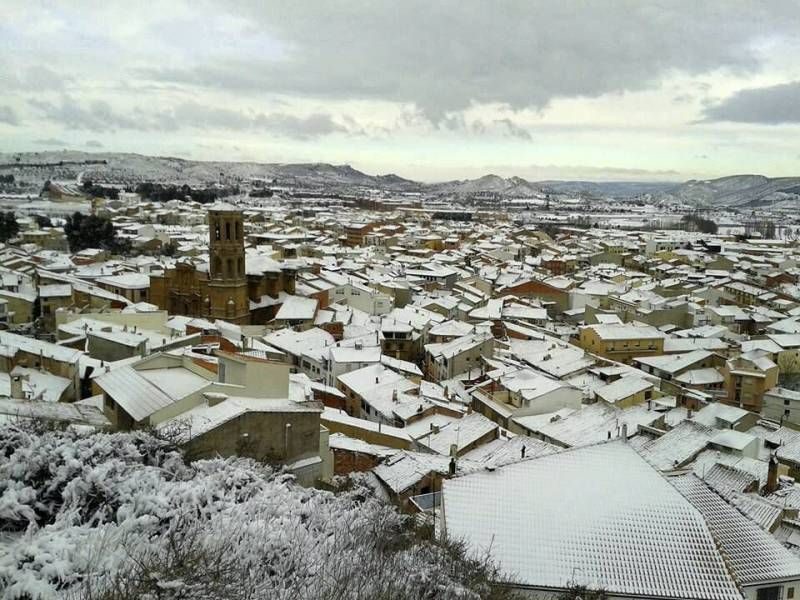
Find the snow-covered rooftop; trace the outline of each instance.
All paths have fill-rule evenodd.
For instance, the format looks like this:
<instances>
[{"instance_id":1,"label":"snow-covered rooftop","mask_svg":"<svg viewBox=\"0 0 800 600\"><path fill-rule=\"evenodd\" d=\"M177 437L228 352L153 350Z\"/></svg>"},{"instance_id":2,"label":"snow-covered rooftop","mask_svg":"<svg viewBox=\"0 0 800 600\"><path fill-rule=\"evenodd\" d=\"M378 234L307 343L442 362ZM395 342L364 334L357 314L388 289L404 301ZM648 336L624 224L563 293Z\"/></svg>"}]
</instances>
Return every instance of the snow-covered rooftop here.
<instances>
[{"instance_id":1,"label":"snow-covered rooftop","mask_svg":"<svg viewBox=\"0 0 800 600\"><path fill-rule=\"evenodd\" d=\"M581 584L605 590L608 594L632 597L688 598L708 600L739 600L741 595L704 517L627 443L614 441L523 461L490 471L475 472L443 482L443 499L447 536L464 540L473 551L489 553L501 570L521 585L562 589Z\"/></svg>"}]
</instances>

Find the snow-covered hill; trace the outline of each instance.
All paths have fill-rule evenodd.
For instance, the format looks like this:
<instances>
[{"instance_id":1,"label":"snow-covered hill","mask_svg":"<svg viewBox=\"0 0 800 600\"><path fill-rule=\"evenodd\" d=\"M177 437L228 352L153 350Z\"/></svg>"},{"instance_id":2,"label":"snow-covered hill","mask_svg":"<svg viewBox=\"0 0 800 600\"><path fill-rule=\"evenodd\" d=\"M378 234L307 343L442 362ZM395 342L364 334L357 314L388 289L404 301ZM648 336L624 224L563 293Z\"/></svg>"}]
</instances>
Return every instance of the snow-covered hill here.
<instances>
[{"instance_id":1,"label":"snow-covered hill","mask_svg":"<svg viewBox=\"0 0 800 600\"><path fill-rule=\"evenodd\" d=\"M714 208L800 205L800 177L769 178L761 175L737 175L711 180L691 180L679 185L673 182L655 182L529 181L517 176L505 178L493 173L474 179L427 183L416 182L394 174L369 175L348 165L334 165L326 163L301 163L295 164L188 160L174 157L159 157L128 153L93 153L77 151L56 151L52 152L12 153L0 154L0 174L9 173L21 175L17 178L38 185L48 179L61 181L82 178L102 183L133 184L144 181L187 184L197 187L218 183L232 184L260 178L279 185L333 189L371 188L399 192L421 192L441 196L470 197L486 195L508 198L532 198L550 194L596 198L628 198L646 196L655 202L678 203Z\"/></svg>"},{"instance_id":2,"label":"snow-covered hill","mask_svg":"<svg viewBox=\"0 0 800 600\"><path fill-rule=\"evenodd\" d=\"M795 203L800 206L800 177L769 178L761 175L735 175L711 180L691 180L657 196L659 200L670 202L678 202L695 206L717 208L754 208L776 204Z\"/></svg>"},{"instance_id":3,"label":"snow-covered hill","mask_svg":"<svg viewBox=\"0 0 800 600\"><path fill-rule=\"evenodd\" d=\"M48 178L49 171L58 172L60 178L80 176L97 182L120 183L132 183L146 181L169 183L186 183L192 186L201 186L223 181L229 183L256 179L275 180L280 185L362 187L401 190L417 190L421 184L393 175L372 176L357 170L348 165L334 165L323 163L282 164L274 163L197 161L171 157L158 157L127 153L92 153L72 151L0 154L0 172L12 169L16 164L28 172L36 171L43 180ZM30 165L42 165L39 169Z\"/></svg>"},{"instance_id":4,"label":"snow-covered hill","mask_svg":"<svg viewBox=\"0 0 800 600\"><path fill-rule=\"evenodd\" d=\"M485 193L495 194L505 197L531 197L539 195L542 191L542 187L519 177L504 178L494 174L489 174L476 179L451 181L429 185L429 190L441 194L452 194L462 196L467 196Z\"/></svg>"}]
</instances>

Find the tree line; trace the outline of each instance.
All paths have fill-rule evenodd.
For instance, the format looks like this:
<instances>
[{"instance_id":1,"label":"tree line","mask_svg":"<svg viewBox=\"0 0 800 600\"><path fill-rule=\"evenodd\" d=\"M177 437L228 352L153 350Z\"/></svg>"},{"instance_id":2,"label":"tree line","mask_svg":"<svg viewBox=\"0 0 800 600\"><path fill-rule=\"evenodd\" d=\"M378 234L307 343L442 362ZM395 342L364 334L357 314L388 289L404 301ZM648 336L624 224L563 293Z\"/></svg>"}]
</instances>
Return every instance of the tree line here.
<instances>
[{"instance_id":1,"label":"tree line","mask_svg":"<svg viewBox=\"0 0 800 600\"><path fill-rule=\"evenodd\" d=\"M186 184L179 186L171 184L167 185L149 182L145 182L136 186L134 191L143 198L158 202L165 202L171 200L175 200L184 201L189 200L196 201L202 204L212 203L221 198L239 194L241 189L237 186L222 188L213 188L195 189Z\"/></svg>"},{"instance_id":2,"label":"tree line","mask_svg":"<svg viewBox=\"0 0 800 600\"><path fill-rule=\"evenodd\" d=\"M687 214L683 216L682 221L681 221L687 231L693 231L710 234L716 234L718 230L718 224L712 220L702 217L697 214Z\"/></svg>"},{"instance_id":3,"label":"tree line","mask_svg":"<svg viewBox=\"0 0 800 600\"><path fill-rule=\"evenodd\" d=\"M82 183L82 190L92 198L106 198L114 200L119 199L119 189L112 187L107 187L95 184L91 180L87 180Z\"/></svg>"}]
</instances>

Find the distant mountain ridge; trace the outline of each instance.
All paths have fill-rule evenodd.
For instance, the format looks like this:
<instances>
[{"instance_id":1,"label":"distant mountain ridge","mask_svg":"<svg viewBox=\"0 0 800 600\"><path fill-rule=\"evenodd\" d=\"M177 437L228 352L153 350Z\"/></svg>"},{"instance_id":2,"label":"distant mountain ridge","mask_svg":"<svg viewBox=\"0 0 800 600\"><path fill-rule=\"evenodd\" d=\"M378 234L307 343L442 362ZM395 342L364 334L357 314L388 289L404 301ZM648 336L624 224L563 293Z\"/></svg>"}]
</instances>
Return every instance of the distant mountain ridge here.
<instances>
[{"instance_id":1,"label":"distant mountain ridge","mask_svg":"<svg viewBox=\"0 0 800 600\"><path fill-rule=\"evenodd\" d=\"M348 165L333 165L326 163L293 163L289 164L222 161L198 161L172 157L159 157L130 153L94 153L75 151L57 151L59 152L11 153L0 154L0 165L12 165L17 161L24 164L37 163L56 165L61 162L70 164L62 175L83 173L85 178L124 182L146 181L187 183L194 186L210 184L221 180L276 179L279 184L310 186L350 186L375 187L402 190L418 190L421 184L392 174L377 176L368 175ZM76 163L105 160L107 164L88 164L82 166Z\"/></svg>"},{"instance_id":2,"label":"distant mountain ridge","mask_svg":"<svg viewBox=\"0 0 800 600\"><path fill-rule=\"evenodd\" d=\"M655 196L658 201L682 203L704 208L752 208L792 204L796 205L800 200L800 177L787 177L771 178L761 175L747 175L730 176L709 180L691 180Z\"/></svg>"},{"instance_id":3,"label":"distant mountain ridge","mask_svg":"<svg viewBox=\"0 0 800 600\"><path fill-rule=\"evenodd\" d=\"M642 197L654 202L686 204L705 208L754 207L800 202L800 177L771 178L760 175L736 175L709 180L691 180L684 183L636 181L574 181L548 180L532 182L518 176L506 177L488 173L480 178L429 183L417 182L394 174L370 175L348 165L334 165L327 163L267 163L224 161L201 161L127 153L110 153L71 151L47 151L20 153L0 153L0 173L9 171L16 164L47 164L46 168L34 169L39 177L67 179L81 175L85 178L119 182L147 181L185 183L195 186L252 179L274 180L277 184L309 187L354 188L373 188L403 192L419 192L442 196L468 197L482 194L508 198L542 197L547 194L603 198L627 198Z\"/></svg>"},{"instance_id":4,"label":"distant mountain ridge","mask_svg":"<svg viewBox=\"0 0 800 600\"><path fill-rule=\"evenodd\" d=\"M506 197L529 197L542 193L543 189L540 185L527 181L520 177L515 177L504 178L494 174L490 174L471 180L457 180L431 184L427 186L430 191L460 195L470 195L484 193L491 193Z\"/></svg>"}]
</instances>

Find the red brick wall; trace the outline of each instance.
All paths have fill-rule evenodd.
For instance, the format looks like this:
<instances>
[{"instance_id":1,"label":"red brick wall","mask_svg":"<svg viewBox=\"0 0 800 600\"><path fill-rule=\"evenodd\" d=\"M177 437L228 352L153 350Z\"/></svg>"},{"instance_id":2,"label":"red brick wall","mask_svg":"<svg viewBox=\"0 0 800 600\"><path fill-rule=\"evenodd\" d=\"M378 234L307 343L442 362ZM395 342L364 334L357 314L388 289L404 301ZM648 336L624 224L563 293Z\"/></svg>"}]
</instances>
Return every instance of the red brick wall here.
<instances>
[{"instance_id":1,"label":"red brick wall","mask_svg":"<svg viewBox=\"0 0 800 600\"><path fill-rule=\"evenodd\" d=\"M345 475L354 472L361 472L370 470L376 466L379 462L376 457L360 453L345 450L333 449L334 461L334 475Z\"/></svg>"}]
</instances>

